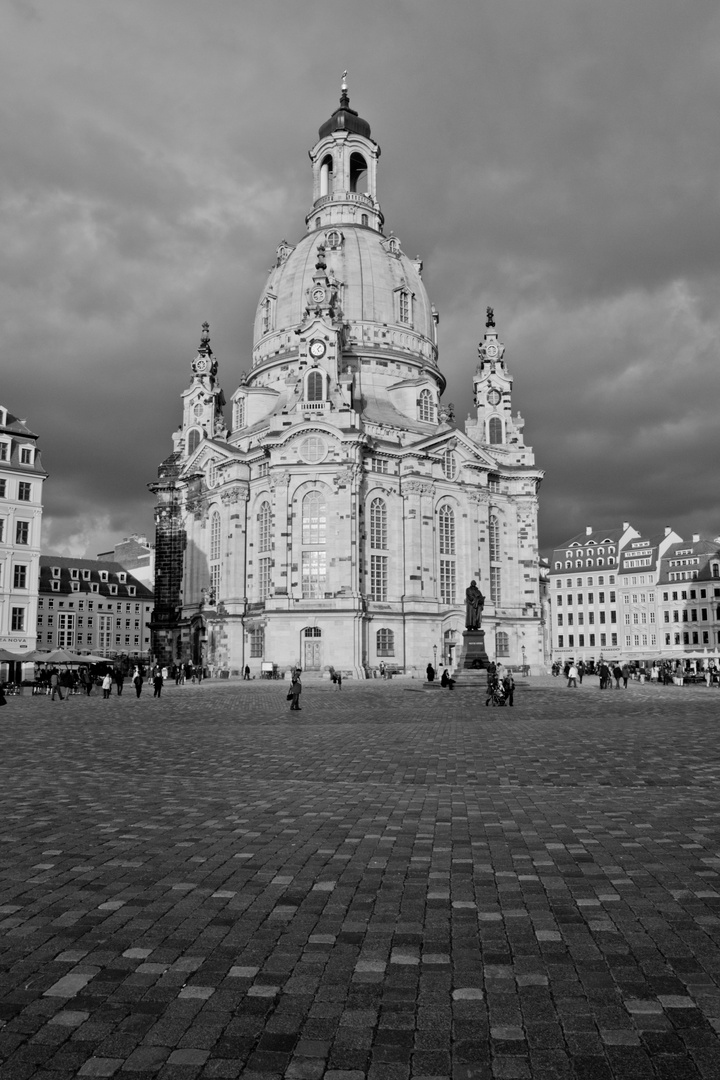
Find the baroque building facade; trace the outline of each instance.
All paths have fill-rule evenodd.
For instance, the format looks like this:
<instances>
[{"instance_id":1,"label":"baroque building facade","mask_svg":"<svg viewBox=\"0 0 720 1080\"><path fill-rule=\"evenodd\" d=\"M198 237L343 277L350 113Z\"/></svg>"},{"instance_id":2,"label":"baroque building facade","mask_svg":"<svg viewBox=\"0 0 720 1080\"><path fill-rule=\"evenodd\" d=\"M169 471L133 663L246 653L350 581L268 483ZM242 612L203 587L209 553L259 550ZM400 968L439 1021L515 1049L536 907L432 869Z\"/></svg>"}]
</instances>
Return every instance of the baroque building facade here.
<instances>
[{"instance_id":1,"label":"baroque building facade","mask_svg":"<svg viewBox=\"0 0 720 1080\"><path fill-rule=\"evenodd\" d=\"M360 678L382 665L404 671L423 670L429 661L452 667L464 627L464 590L474 578L485 595L484 624L488 654L507 663L538 665L542 660L537 541L538 488L542 477L523 438L523 420L512 412L512 382L490 308L473 383L476 410L460 432L454 425L453 407L442 402L446 381L438 362L438 317L423 283L421 260L408 258L394 232L386 233L377 193L378 147L367 123L351 108L344 83L339 107L322 127L311 152L312 200L304 236L294 245L282 240L257 308L251 366L229 400L229 418L206 323L183 397L182 424L173 437L173 450L150 487L156 496L156 563L153 650L160 661L188 660L233 673L266 665L322 673L332 667Z\"/></svg>"},{"instance_id":2,"label":"baroque building facade","mask_svg":"<svg viewBox=\"0 0 720 1080\"><path fill-rule=\"evenodd\" d=\"M42 466L37 436L28 428L26 423L0 404L0 648L19 656L30 653L36 646L36 629L38 594L38 572L40 555L43 496L42 488L47 475ZM20 663L12 662L5 675L12 681L21 677Z\"/></svg>"}]
</instances>

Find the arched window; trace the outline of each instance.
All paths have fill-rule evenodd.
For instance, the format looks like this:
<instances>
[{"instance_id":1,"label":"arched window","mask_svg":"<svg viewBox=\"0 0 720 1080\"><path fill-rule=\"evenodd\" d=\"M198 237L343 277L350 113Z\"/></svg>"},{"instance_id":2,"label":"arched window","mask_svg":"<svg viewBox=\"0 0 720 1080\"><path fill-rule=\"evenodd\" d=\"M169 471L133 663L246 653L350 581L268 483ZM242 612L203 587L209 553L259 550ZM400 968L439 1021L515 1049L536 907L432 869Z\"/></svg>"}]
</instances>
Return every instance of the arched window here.
<instances>
[{"instance_id":1,"label":"arched window","mask_svg":"<svg viewBox=\"0 0 720 1080\"><path fill-rule=\"evenodd\" d=\"M399 323L408 325L412 325L413 319L413 297L408 289L404 288L397 291L396 295L397 313L397 318Z\"/></svg>"},{"instance_id":2,"label":"arched window","mask_svg":"<svg viewBox=\"0 0 720 1080\"><path fill-rule=\"evenodd\" d=\"M361 218L361 225L367 227L369 224L369 218L367 214L366 213L362 213Z\"/></svg>"},{"instance_id":3,"label":"arched window","mask_svg":"<svg viewBox=\"0 0 720 1080\"><path fill-rule=\"evenodd\" d=\"M496 656L509 656L509 637L507 633L500 631L498 631L496 635Z\"/></svg>"},{"instance_id":4,"label":"arched window","mask_svg":"<svg viewBox=\"0 0 720 1080\"><path fill-rule=\"evenodd\" d=\"M331 193L332 187L333 165L333 160L331 155L326 155L322 162L320 172L320 196L326 196Z\"/></svg>"},{"instance_id":5,"label":"arched window","mask_svg":"<svg viewBox=\"0 0 720 1080\"><path fill-rule=\"evenodd\" d=\"M258 590L261 600L269 596L272 590L272 554L272 512L270 508L270 504L267 500L260 503L260 509L258 513Z\"/></svg>"},{"instance_id":6,"label":"arched window","mask_svg":"<svg viewBox=\"0 0 720 1080\"><path fill-rule=\"evenodd\" d=\"M385 628L380 628L376 634L376 651L378 656L394 656L394 634L392 630Z\"/></svg>"},{"instance_id":7,"label":"arched window","mask_svg":"<svg viewBox=\"0 0 720 1080\"><path fill-rule=\"evenodd\" d=\"M235 401L235 410L234 425L235 429L240 429L246 427L246 399L242 397Z\"/></svg>"},{"instance_id":8,"label":"arched window","mask_svg":"<svg viewBox=\"0 0 720 1080\"><path fill-rule=\"evenodd\" d=\"M456 572L455 557L456 547L454 510L449 506L444 505L439 509L438 523L439 545L439 589L441 602L449 604L455 603L456 589Z\"/></svg>"},{"instance_id":9,"label":"arched window","mask_svg":"<svg viewBox=\"0 0 720 1080\"><path fill-rule=\"evenodd\" d=\"M497 606L501 603L501 574L500 551L500 536L499 521L496 515L491 515L489 521L488 535L489 543L490 571L490 595L492 603Z\"/></svg>"},{"instance_id":10,"label":"arched window","mask_svg":"<svg viewBox=\"0 0 720 1080\"><path fill-rule=\"evenodd\" d=\"M488 425L489 443L492 444L501 444L503 441L503 430L501 418L494 416L490 418Z\"/></svg>"},{"instance_id":11,"label":"arched window","mask_svg":"<svg viewBox=\"0 0 720 1080\"><path fill-rule=\"evenodd\" d=\"M370 544L372 548L381 549L387 549L387 511L385 502L381 498L377 498L372 501L370 509Z\"/></svg>"},{"instance_id":12,"label":"arched window","mask_svg":"<svg viewBox=\"0 0 720 1080\"><path fill-rule=\"evenodd\" d=\"M420 394L417 402L418 408L418 419L423 421L434 422L434 403L431 391L428 389L423 389Z\"/></svg>"},{"instance_id":13,"label":"arched window","mask_svg":"<svg viewBox=\"0 0 720 1080\"><path fill-rule=\"evenodd\" d=\"M324 494L318 490L307 493L302 502L302 597L308 599L318 599L324 597L327 580L326 551L325 552L326 538L327 508Z\"/></svg>"},{"instance_id":14,"label":"arched window","mask_svg":"<svg viewBox=\"0 0 720 1080\"><path fill-rule=\"evenodd\" d=\"M324 400L324 381L322 372L318 370L313 370L307 375L306 390L306 401L320 401Z\"/></svg>"},{"instance_id":15,"label":"arched window","mask_svg":"<svg viewBox=\"0 0 720 1080\"><path fill-rule=\"evenodd\" d=\"M221 517L219 511L214 511L211 516L210 523L210 588L209 603L214 606L218 601L220 593L221 575Z\"/></svg>"},{"instance_id":16,"label":"arched window","mask_svg":"<svg viewBox=\"0 0 720 1080\"><path fill-rule=\"evenodd\" d=\"M350 158L350 192L366 192L368 185L368 180L367 165L362 155L354 151Z\"/></svg>"},{"instance_id":17,"label":"arched window","mask_svg":"<svg viewBox=\"0 0 720 1080\"><path fill-rule=\"evenodd\" d=\"M377 498L372 500L370 508L370 584L369 593L372 600L379 601L387 601L388 566L388 555L383 553L387 550L387 509L384 500Z\"/></svg>"},{"instance_id":18,"label":"arched window","mask_svg":"<svg viewBox=\"0 0 720 1080\"><path fill-rule=\"evenodd\" d=\"M439 542L441 555L455 555L455 518L453 509L450 506L444 505L440 508L439 515Z\"/></svg>"},{"instance_id":19,"label":"arched window","mask_svg":"<svg viewBox=\"0 0 720 1080\"><path fill-rule=\"evenodd\" d=\"M188 450L187 448L188 455L191 455L196 449L199 444L201 436L199 429L193 427L188 434Z\"/></svg>"},{"instance_id":20,"label":"arched window","mask_svg":"<svg viewBox=\"0 0 720 1080\"><path fill-rule=\"evenodd\" d=\"M218 511L214 511L211 517L210 528L210 557L211 561L219 560L220 556L221 534L221 518Z\"/></svg>"}]
</instances>

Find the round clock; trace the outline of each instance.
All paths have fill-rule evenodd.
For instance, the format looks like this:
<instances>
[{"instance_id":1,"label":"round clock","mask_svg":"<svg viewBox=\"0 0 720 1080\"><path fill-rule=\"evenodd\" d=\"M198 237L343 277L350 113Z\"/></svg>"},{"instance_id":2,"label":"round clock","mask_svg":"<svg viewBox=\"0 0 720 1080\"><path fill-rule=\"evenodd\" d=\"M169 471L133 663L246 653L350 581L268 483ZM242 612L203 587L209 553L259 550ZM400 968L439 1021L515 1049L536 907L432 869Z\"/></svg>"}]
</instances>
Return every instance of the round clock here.
<instances>
[{"instance_id":1,"label":"round clock","mask_svg":"<svg viewBox=\"0 0 720 1080\"><path fill-rule=\"evenodd\" d=\"M314 303L319 304L324 300L325 296L325 290L319 287L314 289L312 293L312 299Z\"/></svg>"},{"instance_id":2,"label":"round clock","mask_svg":"<svg viewBox=\"0 0 720 1080\"><path fill-rule=\"evenodd\" d=\"M321 340L315 339L309 344L309 352L312 357L316 359L320 359L325 355L326 349L325 343Z\"/></svg>"},{"instance_id":3,"label":"round clock","mask_svg":"<svg viewBox=\"0 0 720 1080\"><path fill-rule=\"evenodd\" d=\"M201 372L205 371L208 365L206 358L197 358L195 365L196 370Z\"/></svg>"},{"instance_id":4,"label":"round clock","mask_svg":"<svg viewBox=\"0 0 720 1080\"><path fill-rule=\"evenodd\" d=\"M501 398L501 393L496 389L494 388L489 391L488 395L488 399L489 403L495 406L500 402Z\"/></svg>"},{"instance_id":5,"label":"round clock","mask_svg":"<svg viewBox=\"0 0 720 1080\"><path fill-rule=\"evenodd\" d=\"M497 346L493 344L489 344L486 349L486 354L490 357L495 357L498 351Z\"/></svg>"}]
</instances>

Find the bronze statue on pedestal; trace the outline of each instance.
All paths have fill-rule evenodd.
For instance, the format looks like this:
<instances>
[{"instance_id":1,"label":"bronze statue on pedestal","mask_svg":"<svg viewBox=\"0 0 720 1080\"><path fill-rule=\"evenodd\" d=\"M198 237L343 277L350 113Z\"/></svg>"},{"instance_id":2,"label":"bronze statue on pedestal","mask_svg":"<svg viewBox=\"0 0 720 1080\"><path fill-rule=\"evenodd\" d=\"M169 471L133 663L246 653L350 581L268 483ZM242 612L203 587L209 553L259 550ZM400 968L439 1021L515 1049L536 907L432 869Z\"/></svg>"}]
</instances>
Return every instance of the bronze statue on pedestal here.
<instances>
[{"instance_id":1,"label":"bronze statue on pedestal","mask_svg":"<svg viewBox=\"0 0 720 1080\"><path fill-rule=\"evenodd\" d=\"M469 587L466 590L466 611L465 622L467 630L477 630L481 628L482 612L484 605L484 597L477 585L476 581L472 580Z\"/></svg>"}]
</instances>

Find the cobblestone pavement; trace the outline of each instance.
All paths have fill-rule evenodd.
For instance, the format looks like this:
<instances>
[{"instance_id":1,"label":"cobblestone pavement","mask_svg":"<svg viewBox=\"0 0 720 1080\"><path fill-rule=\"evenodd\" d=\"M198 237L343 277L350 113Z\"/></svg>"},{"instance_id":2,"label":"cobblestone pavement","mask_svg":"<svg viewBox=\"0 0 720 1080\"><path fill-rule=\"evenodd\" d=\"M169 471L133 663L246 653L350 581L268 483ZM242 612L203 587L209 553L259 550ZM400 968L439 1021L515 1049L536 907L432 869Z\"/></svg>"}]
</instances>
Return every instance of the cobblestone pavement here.
<instances>
[{"instance_id":1,"label":"cobblestone pavement","mask_svg":"<svg viewBox=\"0 0 720 1080\"><path fill-rule=\"evenodd\" d=\"M242 1077L246 1080L485 1080L491 1078L720 1078L720 745L720 694L710 689L644 686L600 693L595 680L574 690L549 677L518 686L514 708L488 708L473 690L423 691L418 683L345 683L342 689L306 682L299 713L289 713L283 683L220 683L166 688L160 701L150 695L84 699L12 698L2 711L0 807L0 1076L5 1080L84 1077L191 1078Z\"/></svg>"}]
</instances>

